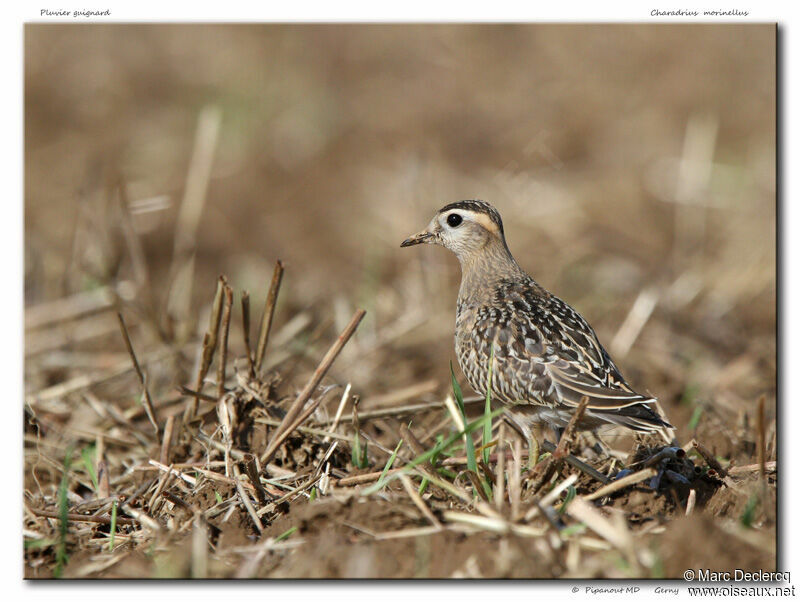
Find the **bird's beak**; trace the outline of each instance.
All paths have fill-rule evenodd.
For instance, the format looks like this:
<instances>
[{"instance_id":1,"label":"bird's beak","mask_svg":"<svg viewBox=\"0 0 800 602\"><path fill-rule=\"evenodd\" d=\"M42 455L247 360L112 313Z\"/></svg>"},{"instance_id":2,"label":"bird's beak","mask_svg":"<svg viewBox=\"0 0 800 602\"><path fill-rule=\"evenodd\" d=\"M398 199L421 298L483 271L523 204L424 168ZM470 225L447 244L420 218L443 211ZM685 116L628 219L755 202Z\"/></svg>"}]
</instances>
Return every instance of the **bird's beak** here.
<instances>
[{"instance_id":1,"label":"bird's beak","mask_svg":"<svg viewBox=\"0 0 800 602\"><path fill-rule=\"evenodd\" d=\"M400 246L405 247L411 246L419 244L431 242L431 240L434 236L434 234L426 230L418 233L411 236L402 242Z\"/></svg>"}]
</instances>

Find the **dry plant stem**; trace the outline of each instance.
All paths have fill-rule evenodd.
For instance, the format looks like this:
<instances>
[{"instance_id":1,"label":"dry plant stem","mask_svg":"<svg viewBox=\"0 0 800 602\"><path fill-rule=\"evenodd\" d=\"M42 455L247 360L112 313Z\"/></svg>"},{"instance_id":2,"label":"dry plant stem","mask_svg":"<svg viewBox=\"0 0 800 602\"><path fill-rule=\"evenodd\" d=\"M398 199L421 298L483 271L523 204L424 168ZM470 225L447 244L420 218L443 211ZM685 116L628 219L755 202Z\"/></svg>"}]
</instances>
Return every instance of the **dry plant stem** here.
<instances>
[{"instance_id":1,"label":"dry plant stem","mask_svg":"<svg viewBox=\"0 0 800 602\"><path fill-rule=\"evenodd\" d=\"M406 414L413 415L423 411L430 411L442 409L445 405L444 401L442 402L430 403L410 404L402 406L363 411L359 412L359 418L364 419L380 418L396 416L400 416ZM485 403L485 398L464 399L465 406L478 403ZM340 420L344 422L352 421L354 415L350 414L346 414L341 416ZM321 426L331 424L332 419L317 422ZM451 419L448 417L442 423L448 423ZM434 428L434 433L438 430Z\"/></svg>"},{"instance_id":2,"label":"dry plant stem","mask_svg":"<svg viewBox=\"0 0 800 602\"><path fill-rule=\"evenodd\" d=\"M282 443L295 431L299 428L302 424L319 406L325 398L327 391L321 394L306 407L297 419L281 432L274 435L266 451L260 460L265 465L273 458L275 453ZM278 431L285 423L285 418L279 426Z\"/></svg>"},{"instance_id":3,"label":"dry plant stem","mask_svg":"<svg viewBox=\"0 0 800 602\"><path fill-rule=\"evenodd\" d=\"M241 481L241 475L237 464L233 464L233 474L235 481L238 494L248 513L251 517L259 533L262 533L264 528L259 517L254 508L245 490Z\"/></svg>"},{"instance_id":4,"label":"dry plant stem","mask_svg":"<svg viewBox=\"0 0 800 602\"><path fill-rule=\"evenodd\" d=\"M481 457L478 464L486 479L490 482L496 482L498 477L488 464Z\"/></svg>"},{"instance_id":5,"label":"dry plant stem","mask_svg":"<svg viewBox=\"0 0 800 602\"><path fill-rule=\"evenodd\" d=\"M346 386L341 398L333 421L329 429L330 433L324 437L323 442L328 443L335 432L340 421L342 413L348 399L351 388L351 383L348 383Z\"/></svg>"},{"instance_id":6,"label":"dry plant stem","mask_svg":"<svg viewBox=\"0 0 800 602\"><path fill-rule=\"evenodd\" d=\"M24 326L26 331L38 329L98 313L112 309L115 295L115 290L108 286L104 286L97 289L83 292L55 300L34 305L25 309Z\"/></svg>"},{"instance_id":7,"label":"dry plant stem","mask_svg":"<svg viewBox=\"0 0 800 602\"><path fill-rule=\"evenodd\" d=\"M609 478L579 459L572 455L569 455L563 459L568 464L604 484L612 482ZM454 456L456 457L446 458L441 462L441 466L459 466L468 464L466 456ZM553 444L548 441L544 441L541 446L544 450L552 453L556 448ZM499 462L501 456L497 453L490 454L490 462ZM510 459L514 456L508 450L503 455L506 461ZM521 450L521 457L528 458L528 450Z\"/></svg>"},{"instance_id":8,"label":"dry plant stem","mask_svg":"<svg viewBox=\"0 0 800 602\"><path fill-rule=\"evenodd\" d=\"M96 493L96 498L104 499L110 497L110 486L108 470L108 466L105 457L105 442L103 436L101 435L97 437L96 448L96 464L95 468L97 476L98 486Z\"/></svg>"},{"instance_id":9,"label":"dry plant stem","mask_svg":"<svg viewBox=\"0 0 800 602\"><path fill-rule=\"evenodd\" d=\"M765 463L766 459L765 414L765 403L766 397L763 393L758 400L757 407L758 411L757 422L757 459L759 466L759 478L761 490L761 501L763 510L768 519L772 520L772 513L770 508L767 484Z\"/></svg>"},{"instance_id":10,"label":"dry plant stem","mask_svg":"<svg viewBox=\"0 0 800 602\"><path fill-rule=\"evenodd\" d=\"M108 466L105 460L100 460L97 465L98 485L97 497L101 499L109 498L110 494L110 484L109 479Z\"/></svg>"},{"instance_id":11,"label":"dry plant stem","mask_svg":"<svg viewBox=\"0 0 800 602\"><path fill-rule=\"evenodd\" d=\"M629 552L631 545L631 537L629 531L620 525L616 525L602 514L598 509L583 497L578 496L566 507L566 513L576 520L584 523L591 529L611 544L624 552Z\"/></svg>"},{"instance_id":12,"label":"dry plant stem","mask_svg":"<svg viewBox=\"0 0 800 602\"><path fill-rule=\"evenodd\" d=\"M192 487L196 487L198 481L193 477L184 474L179 471L169 467L161 464L152 459L147 462L162 471L165 471L172 474L176 476L184 481ZM131 503L130 499L128 503Z\"/></svg>"},{"instance_id":13,"label":"dry plant stem","mask_svg":"<svg viewBox=\"0 0 800 602\"><path fill-rule=\"evenodd\" d=\"M202 461L178 463L172 463L175 470L185 469L194 469L204 467L224 467L224 461L210 461L204 460ZM155 471L160 470L157 466L140 465L132 467L132 470L139 471Z\"/></svg>"},{"instance_id":14,"label":"dry plant stem","mask_svg":"<svg viewBox=\"0 0 800 602\"><path fill-rule=\"evenodd\" d=\"M250 300L248 291L243 291L241 299L244 343L247 357L249 374L250 378L254 378L256 374L255 371L255 366L250 341Z\"/></svg>"},{"instance_id":15,"label":"dry plant stem","mask_svg":"<svg viewBox=\"0 0 800 602\"><path fill-rule=\"evenodd\" d=\"M120 506L120 509L143 525L156 532L160 532L162 528L159 522L146 514L145 512L131 507L129 503L125 503Z\"/></svg>"},{"instance_id":16,"label":"dry plant stem","mask_svg":"<svg viewBox=\"0 0 800 602\"><path fill-rule=\"evenodd\" d=\"M688 496L686 507L685 515L688 516L692 513L696 503L696 489L691 489Z\"/></svg>"},{"instance_id":17,"label":"dry plant stem","mask_svg":"<svg viewBox=\"0 0 800 602\"><path fill-rule=\"evenodd\" d=\"M219 473L199 467L193 469L210 480L236 486L236 480ZM249 483L245 482L241 482L242 486L247 490L251 490L255 493L255 487ZM271 495L279 495L283 491L276 489L270 491Z\"/></svg>"},{"instance_id":18,"label":"dry plant stem","mask_svg":"<svg viewBox=\"0 0 800 602\"><path fill-rule=\"evenodd\" d=\"M777 467L777 461L769 461L762 464L754 464L738 466L735 466L728 469L728 476L739 476L746 475L750 473L763 470L767 473L772 473L776 471Z\"/></svg>"},{"instance_id":19,"label":"dry plant stem","mask_svg":"<svg viewBox=\"0 0 800 602\"><path fill-rule=\"evenodd\" d=\"M723 478L727 476L727 472L716 459L713 453L712 453L704 446L694 439L692 441L692 445L703 458L705 460L709 467L713 469Z\"/></svg>"},{"instance_id":20,"label":"dry plant stem","mask_svg":"<svg viewBox=\"0 0 800 602\"><path fill-rule=\"evenodd\" d=\"M146 413L154 429L156 436L160 433L151 397L147 386L145 377L140 366L135 353L129 336L128 331L121 313L117 311L117 315L125 344L144 393L144 397L143 401Z\"/></svg>"},{"instance_id":21,"label":"dry plant stem","mask_svg":"<svg viewBox=\"0 0 800 602\"><path fill-rule=\"evenodd\" d=\"M211 446L221 452L226 451L226 445L209 437L209 436L202 432L198 432L196 437L198 441ZM273 464L266 466L271 472L275 473L279 476L288 476L293 477L296 473L292 471L284 469ZM243 461L247 452L234 448L230 448L230 456L238 461Z\"/></svg>"},{"instance_id":22,"label":"dry plant stem","mask_svg":"<svg viewBox=\"0 0 800 602\"><path fill-rule=\"evenodd\" d=\"M420 537L433 534L440 530L435 527L421 527L381 533L367 533L373 536L376 541L381 541L414 537Z\"/></svg>"},{"instance_id":23,"label":"dry plant stem","mask_svg":"<svg viewBox=\"0 0 800 602\"><path fill-rule=\"evenodd\" d=\"M458 466L467 464L467 456L454 456L449 458L446 458L440 462L440 466ZM513 454L510 450L506 450L503 454L497 452L490 454L490 462L500 462L500 455L505 456L505 460L513 458ZM527 458L528 450L522 450L520 455L524 458Z\"/></svg>"},{"instance_id":24,"label":"dry plant stem","mask_svg":"<svg viewBox=\"0 0 800 602\"><path fill-rule=\"evenodd\" d=\"M194 507L178 496L168 491L164 491L162 494L163 498L172 503L177 507L183 509L187 514L192 515L196 515L196 510Z\"/></svg>"},{"instance_id":25,"label":"dry plant stem","mask_svg":"<svg viewBox=\"0 0 800 602\"><path fill-rule=\"evenodd\" d=\"M205 579L208 575L208 526L202 513L196 513L194 517L192 535L191 570L191 577L197 579Z\"/></svg>"},{"instance_id":26,"label":"dry plant stem","mask_svg":"<svg viewBox=\"0 0 800 602\"><path fill-rule=\"evenodd\" d=\"M659 299L656 288L650 288L640 292L629 312L610 344L610 348L614 357L625 357L639 336L650 317Z\"/></svg>"},{"instance_id":27,"label":"dry plant stem","mask_svg":"<svg viewBox=\"0 0 800 602\"><path fill-rule=\"evenodd\" d=\"M499 429L498 438L497 466L496 473L497 475L494 496L495 502L498 512L502 510L505 493L505 472L506 454L504 449L507 445L505 440L506 430L506 426L505 421L501 421Z\"/></svg>"},{"instance_id":28,"label":"dry plant stem","mask_svg":"<svg viewBox=\"0 0 800 602\"><path fill-rule=\"evenodd\" d=\"M226 476L231 477L233 474L230 451L232 447L232 441L231 436L233 428L233 421L235 418L232 414L230 405L226 402L228 398L220 398L216 406L217 414L223 437L225 469Z\"/></svg>"},{"instance_id":29,"label":"dry plant stem","mask_svg":"<svg viewBox=\"0 0 800 602\"><path fill-rule=\"evenodd\" d=\"M171 444L174 430L175 420L174 414L167 417L165 424L160 453L160 462L165 465L169 464L169 460L171 448Z\"/></svg>"},{"instance_id":30,"label":"dry plant stem","mask_svg":"<svg viewBox=\"0 0 800 602\"><path fill-rule=\"evenodd\" d=\"M521 478L522 456L521 443L518 439L514 441L513 456L510 468L508 492L511 509L511 515L512 521L516 521L520 517L521 489Z\"/></svg>"},{"instance_id":31,"label":"dry plant stem","mask_svg":"<svg viewBox=\"0 0 800 602\"><path fill-rule=\"evenodd\" d=\"M111 524L111 516L84 515L76 513L67 513L68 520L72 522L88 522L102 524ZM46 518L51 518L56 519L60 518L60 513L57 511L42 510L37 508L27 507L34 515ZM117 516L117 524L124 525L133 525L138 522L133 519Z\"/></svg>"},{"instance_id":32,"label":"dry plant stem","mask_svg":"<svg viewBox=\"0 0 800 602\"><path fill-rule=\"evenodd\" d=\"M471 470L466 470L465 473L467 477L471 483L474 491L478 493L484 502L490 502L486 492L484 491L483 484L477 473L476 473Z\"/></svg>"},{"instance_id":33,"label":"dry plant stem","mask_svg":"<svg viewBox=\"0 0 800 602\"><path fill-rule=\"evenodd\" d=\"M546 483L551 479L553 475L570 455L570 449L574 442L577 424L581 420L589 401L588 397L584 396L577 407L552 454L552 456L541 463L536 465L530 472L534 478L531 485L531 490L535 493Z\"/></svg>"},{"instance_id":34,"label":"dry plant stem","mask_svg":"<svg viewBox=\"0 0 800 602\"><path fill-rule=\"evenodd\" d=\"M296 430L302 433L315 436L321 436L325 438L324 443L328 443L331 438L332 438L344 441L352 441L352 436L341 435L332 431L328 431L321 429L316 429L312 427L299 426ZM265 424L271 426L280 426L280 421L264 418L257 418L253 421L257 424Z\"/></svg>"},{"instance_id":35,"label":"dry plant stem","mask_svg":"<svg viewBox=\"0 0 800 602\"><path fill-rule=\"evenodd\" d=\"M225 379L228 345L228 337L230 324L233 299L233 295L231 287L226 284L224 286L224 304L221 322L221 342L217 368L217 399L221 398L225 391Z\"/></svg>"},{"instance_id":36,"label":"dry plant stem","mask_svg":"<svg viewBox=\"0 0 800 602\"><path fill-rule=\"evenodd\" d=\"M199 114L192 155L190 160L183 197L176 221L174 237L174 247L170 270L166 317L178 323L181 327L179 337L187 336L190 315L197 232L205 203L207 190L221 122L222 114L218 107L205 106Z\"/></svg>"},{"instance_id":37,"label":"dry plant stem","mask_svg":"<svg viewBox=\"0 0 800 602\"><path fill-rule=\"evenodd\" d=\"M364 309L358 309L349 323L345 328L323 358L307 384L297 397L283 419L280 426L276 430L266 450L260 458L261 464L265 465L271 460L278 448L294 429L302 423L303 415L298 419L304 405L311 396L347 342L353 334L366 313ZM303 413L306 418L314 410L312 405L311 412L307 411Z\"/></svg>"},{"instance_id":38,"label":"dry plant stem","mask_svg":"<svg viewBox=\"0 0 800 602\"><path fill-rule=\"evenodd\" d=\"M636 472L620 479L612 482L585 496L583 498L589 501L603 497L627 487L653 477L657 472L655 469L650 467Z\"/></svg>"},{"instance_id":39,"label":"dry plant stem","mask_svg":"<svg viewBox=\"0 0 800 602\"><path fill-rule=\"evenodd\" d=\"M322 474L312 478L311 478L302 484L287 492L282 496L271 502L259 510L257 514L261 516L275 511L277 507L294 496L299 494L314 486L322 478Z\"/></svg>"},{"instance_id":40,"label":"dry plant stem","mask_svg":"<svg viewBox=\"0 0 800 602\"><path fill-rule=\"evenodd\" d=\"M260 481L256 464L256 459L254 455L248 452L241 464L245 467L245 471L253 486L260 504L262 505L266 504L268 500L266 491Z\"/></svg>"},{"instance_id":41,"label":"dry plant stem","mask_svg":"<svg viewBox=\"0 0 800 602\"><path fill-rule=\"evenodd\" d=\"M568 477L553 487L553 489L540 499L538 502L542 507L551 506L558 498L562 492L566 490L569 486L574 484L577 480L578 476L575 472ZM530 521L530 516L526 514L525 519Z\"/></svg>"},{"instance_id":42,"label":"dry plant stem","mask_svg":"<svg viewBox=\"0 0 800 602\"><path fill-rule=\"evenodd\" d=\"M255 367L256 372L260 372L262 367L272 323L276 302L282 279L284 269L281 260L277 260L274 270L272 279L265 303L260 326L256 352Z\"/></svg>"},{"instance_id":43,"label":"dry plant stem","mask_svg":"<svg viewBox=\"0 0 800 602\"><path fill-rule=\"evenodd\" d=\"M341 478L336 483L336 485L342 487L359 485L376 481L380 478L384 471L377 471L374 472L351 476ZM398 468L394 469L390 469L387 473L387 476L403 471L403 468Z\"/></svg>"},{"instance_id":44,"label":"dry plant stem","mask_svg":"<svg viewBox=\"0 0 800 602\"><path fill-rule=\"evenodd\" d=\"M407 493L413 502L438 531L442 529L442 525L435 516L419 495L410 478L401 472L400 479Z\"/></svg>"},{"instance_id":45,"label":"dry plant stem","mask_svg":"<svg viewBox=\"0 0 800 602\"><path fill-rule=\"evenodd\" d=\"M399 429L400 435L416 457L420 456L424 454L426 450L424 448L417 438L406 424L401 424ZM426 468L433 468L429 460L424 463Z\"/></svg>"},{"instance_id":46,"label":"dry plant stem","mask_svg":"<svg viewBox=\"0 0 800 602\"><path fill-rule=\"evenodd\" d=\"M566 463L604 484L608 484L612 481L606 476L584 462L572 455L568 455L563 459ZM540 446L547 451L553 453L556 448L553 444L548 441L544 441Z\"/></svg>"},{"instance_id":47,"label":"dry plant stem","mask_svg":"<svg viewBox=\"0 0 800 602\"><path fill-rule=\"evenodd\" d=\"M122 219L121 229L127 246L133 268L134 278L137 284L137 294L143 298L146 309L154 323L157 323L157 307L152 292L146 258L140 237L133 224L126 183L120 174L117 181L118 197Z\"/></svg>"},{"instance_id":48,"label":"dry plant stem","mask_svg":"<svg viewBox=\"0 0 800 602\"><path fill-rule=\"evenodd\" d=\"M221 318L224 290L227 285L226 280L224 276L220 276L217 282L217 286L211 312L208 330L204 336L201 361L194 388L198 393L202 392L203 381L210 367L216 347ZM195 395L187 401L187 405L184 413L183 422L184 425L193 419L196 413L199 402L199 395Z\"/></svg>"},{"instance_id":49,"label":"dry plant stem","mask_svg":"<svg viewBox=\"0 0 800 602\"><path fill-rule=\"evenodd\" d=\"M163 473L155 490L149 501L148 506L149 508L153 509L157 500L174 476L174 466L170 465L167 471Z\"/></svg>"},{"instance_id":50,"label":"dry plant stem","mask_svg":"<svg viewBox=\"0 0 800 602\"><path fill-rule=\"evenodd\" d=\"M416 457L425 453L425 449L410 429L407 424L401 424L399 430L401 436ZM416 469L431 482L434 476L435 468L429 459L423 463L417 466Z\"/></svg>"}]
</instances>

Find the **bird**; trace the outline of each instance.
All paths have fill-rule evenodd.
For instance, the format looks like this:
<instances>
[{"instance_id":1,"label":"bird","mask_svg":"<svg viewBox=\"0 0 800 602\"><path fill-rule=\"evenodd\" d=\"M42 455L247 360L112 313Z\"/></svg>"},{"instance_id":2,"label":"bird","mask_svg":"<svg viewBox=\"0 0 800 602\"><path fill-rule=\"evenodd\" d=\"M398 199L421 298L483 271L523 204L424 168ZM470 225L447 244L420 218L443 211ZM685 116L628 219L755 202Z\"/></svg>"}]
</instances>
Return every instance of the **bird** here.
<instances>
[{"instance_id":1,"label":"bird","mask_svg":"<svg viewBox=\"0 0 800 602\"><path fill-rule=\"evenodd\" d=\"M567 303L544 288L522 269L512 255L506 242L501 215L491 204L478 200L462 200L442 207L424 230L405 239L400 247L435 243L455 253L461 268L461 281L457 300L455 330L455 349L458 363L470 386L484 397L491 381L491 398L502 403L513 424L532 442L532 428L548 427L559 437L585 396L589 402L576 426L580 430L596 431L606 425L624 427L638 433L658 432L673 427L651 408L656 401L655 397L638 393L631 388L587 321Z\"/></svg>"}]
</instances>

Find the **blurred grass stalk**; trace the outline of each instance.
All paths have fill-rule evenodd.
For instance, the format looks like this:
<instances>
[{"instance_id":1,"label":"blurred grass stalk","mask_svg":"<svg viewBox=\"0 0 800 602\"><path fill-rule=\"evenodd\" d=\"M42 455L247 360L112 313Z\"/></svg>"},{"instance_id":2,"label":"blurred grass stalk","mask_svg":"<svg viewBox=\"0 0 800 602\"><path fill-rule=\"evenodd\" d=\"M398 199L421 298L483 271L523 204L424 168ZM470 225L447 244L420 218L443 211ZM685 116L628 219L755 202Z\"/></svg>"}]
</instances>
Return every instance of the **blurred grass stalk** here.
<instances>
[{"instance_id":1,"label":"blurred grass stalk","mask_svg":"<svg viewBox=\"0 0 800 602\"><path fill-rule=\"evenodd\" d=\"M167 315L170 325L176 325L176 336L179 341L185 340L189 334L197 232L204 206L222 119L222 112L217 106L207 106L200 110L193 151L188 170L184 195L179 211L175 227L173 256L170 268L170 287L167 305Z\"/></svg>"}]
</instances>

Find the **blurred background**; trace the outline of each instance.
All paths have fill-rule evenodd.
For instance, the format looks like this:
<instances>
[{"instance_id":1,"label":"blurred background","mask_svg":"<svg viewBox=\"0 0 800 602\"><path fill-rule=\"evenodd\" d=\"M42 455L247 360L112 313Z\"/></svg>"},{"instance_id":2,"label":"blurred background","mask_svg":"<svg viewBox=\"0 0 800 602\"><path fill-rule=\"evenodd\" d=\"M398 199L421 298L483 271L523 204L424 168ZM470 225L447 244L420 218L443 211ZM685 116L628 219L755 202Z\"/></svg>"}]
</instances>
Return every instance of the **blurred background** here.
<instances>
[{"instance_id":1,"label":"blurred background","mask_svg":"<svg viewBox=\"0 0 800 602\"><path fill-rule=\"evenodd\" d=\"M154 307L167 307L179 321L191 314L190 335L203 331L217 276L223 272L237 291L250 290L254 309L261 307L276 258L287 267L275 318L276 328L296 322L284 338L301 337L312 367L358 306L369 314L331 373L338 382L350 381L368 406L410 398L439 398L447 391L459 270L454 256L440 248L399 249L401 240L424 227L438 208L457 199L478 198L493 202L503 217L509 246L521 265L544 286L566 300L590 321L634 388L655 394L683 438L700 429L719 455L735 454L732 432L752 425L757 397L765 393L774 451L776 242L775 123L776 28L771 25L33 25L25 29L25 293L28 310L103 287L114 286L135 314L145 287ZM107 328L74 326L56 342L26 330L26 392L62 381L81 369L79 350L109 337L124 351L112 316ZM144 330L132 316L132 337L143 347L160 334ZM230 339L239 356L243 350L238 318ZM164 386L187 383L185 374L163 374ZM195 258L185 270L178 256Z\"/></svg>"}]
</instances>

